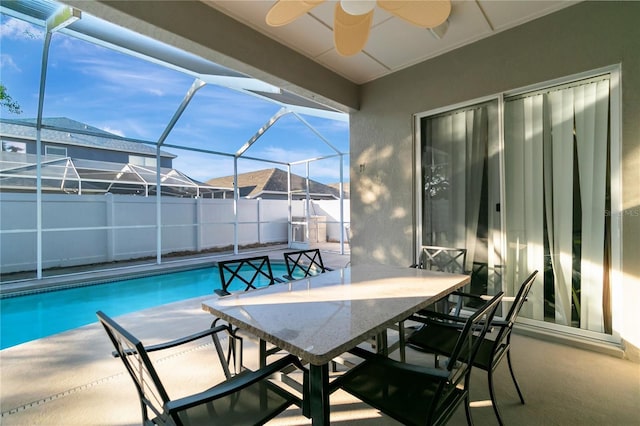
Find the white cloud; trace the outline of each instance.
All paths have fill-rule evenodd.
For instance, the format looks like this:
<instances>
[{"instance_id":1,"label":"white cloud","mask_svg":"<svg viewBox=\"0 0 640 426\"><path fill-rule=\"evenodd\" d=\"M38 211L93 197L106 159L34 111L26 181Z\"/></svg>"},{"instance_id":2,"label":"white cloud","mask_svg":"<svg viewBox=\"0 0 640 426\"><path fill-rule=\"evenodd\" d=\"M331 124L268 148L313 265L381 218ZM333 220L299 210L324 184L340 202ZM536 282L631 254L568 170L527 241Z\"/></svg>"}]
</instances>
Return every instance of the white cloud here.
<instances>
[{"instance_id":1,"label":"white cloud","mask_svg":"<svg viewBox=\"0 0 640 426\"><path fill-rule=\"evenodd\" d=\"M42 39L44 36L44 32L42 28L33 25L27 22L13 18L9 18L0 25L0 36L3 38L7 38L15 40L33 40Z\"/></svg>"},{"instance_id":2,"label":"white cloud","mask_svg":"<svg viewBox=\"0 0 640 426\"><path fill-rule=\"evenodd\" d=\"M182 172L193 179L204 182L212 178L225 176L233 174L233 160L229 157L202 154L197 152L181 150L167 150L179 156L173 162L173 167Z\"/></svg>"},{"instance_id":3,"label":"white cloud","mask_svg":"<svg viewBox=\"0 0 640 426\"><path fill-rule=\"evenodd\" d=\"M15 62L11 56L6 54L2 54L1 56L0 54L0 68L11 68L19 72L22 70L19 67Z\"/></svg>"},{"instance_id":4,"label":"white cloud","mask_svg":"<svg viewBox=\"0 0 640 426\"><path fill-rule=\"evenodd\" d=\"M102 130L112 133L121 137L125 137L125 133L121 130L117 129L114 129L108 126L104 126L106 127L102 127Z\"/></svg>"},{"instance_id":5,"label":"white cloud","mask_svg":"<svg viewBox=\"0 0 640 426\"><path fill-rule=\"evenodd\" d=\"M155 96L160 97L164 95L164 92L161 90L157 88L147 88L146 91L148 93Z\"/></svg>"},{"instance_id":6,"label":"white cloud","mask_svg":"<svg viewBox=\"0 0 640 426\"><path fill-rule=\"evenodd\" d=\"M140 94L145 94L160 97L169 94L179 94L183 96L189 87L186 83L190 78L172 70L122 54L94 46L84 46L81 41L67 39L59 46L73 53L69 57L78 73L91 76L97 86L101 85L105 91L117 91L130 96Z\"/></svg>"}]
</instances>

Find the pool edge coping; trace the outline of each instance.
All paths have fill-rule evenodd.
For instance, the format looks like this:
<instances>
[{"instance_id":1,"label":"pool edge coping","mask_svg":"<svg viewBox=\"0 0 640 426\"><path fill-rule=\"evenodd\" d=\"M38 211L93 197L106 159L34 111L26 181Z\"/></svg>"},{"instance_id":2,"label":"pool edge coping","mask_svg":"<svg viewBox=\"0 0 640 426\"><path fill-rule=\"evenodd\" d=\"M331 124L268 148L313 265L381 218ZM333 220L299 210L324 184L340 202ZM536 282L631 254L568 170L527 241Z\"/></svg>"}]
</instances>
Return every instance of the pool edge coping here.
<instances>
[{"instance_id":1,"label":"pool edge coping","mask_svg":"<svg viewBox=\"0 0 640 426\"><path fill-rule=\"evenodd\" d=\"M133 265L123 265L113 268L91 271L85 271L50 277L4 283L0 288L0 299L30 294L83 286L101 284L119 280L137 278L187 270L216 265L218 261L229 258L242 257L252 253L244 252L240 254L229 254L168 261L160 264L152 263ZM284 250L271 251L270 257L278 255Z\"/></svg>"}]
</instances>

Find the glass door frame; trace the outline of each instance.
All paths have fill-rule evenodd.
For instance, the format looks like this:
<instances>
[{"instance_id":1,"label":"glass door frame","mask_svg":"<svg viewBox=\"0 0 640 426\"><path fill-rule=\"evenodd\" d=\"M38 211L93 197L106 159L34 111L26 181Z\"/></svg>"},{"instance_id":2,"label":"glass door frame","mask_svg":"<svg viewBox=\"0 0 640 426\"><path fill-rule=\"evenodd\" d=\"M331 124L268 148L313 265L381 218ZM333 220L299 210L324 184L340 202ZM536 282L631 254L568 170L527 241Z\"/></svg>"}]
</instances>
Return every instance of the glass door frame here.
<instances>
[{"instance_id":1,"label":"glass door frame","mask_svg":"<svg viewBox=\"0 0 640 426\"><path fill-rule=\"evenodd\" d=\"M505 139L504 102L505 98L519 95L604 74L608 74L610 79L610 165L611 175L610 179L611 209L609 213L611 220L611 302L613 334L609 335L588 330L520 317L517 322L541 331L545 330L560 334L619 344L621 339L618 331L622 322L620 291L619 287L623 285L622 260L622 216L623 212L622 193L622 115L621 64L613 65L531 85L516 89L414 114L414 195L415 199L414 234L414 257L419 252L422 245L423 227L422 152L421 119L492 101L498 101L498 132L500 187L500 204L505 206L505 177L504 154ZM502 257L506 257L505 209L500 210L500 240ZM505 258L506 263L510 260Z\"/></svg>"}]
</instances>

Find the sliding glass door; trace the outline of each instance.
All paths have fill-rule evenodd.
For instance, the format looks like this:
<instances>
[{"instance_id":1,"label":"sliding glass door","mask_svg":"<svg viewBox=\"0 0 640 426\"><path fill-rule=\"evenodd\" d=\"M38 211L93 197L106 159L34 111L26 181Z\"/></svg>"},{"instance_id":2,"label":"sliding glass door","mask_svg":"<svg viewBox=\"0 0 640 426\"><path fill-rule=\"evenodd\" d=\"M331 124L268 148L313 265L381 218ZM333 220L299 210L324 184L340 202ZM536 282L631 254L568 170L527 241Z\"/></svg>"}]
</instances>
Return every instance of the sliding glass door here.
<instances>
[{"instance_id":1,"label":"sliding glass door","mask_svg":"<svg viewBox=\"0 0 640 426\"><path fill-rule=\"evenodd\" d=\"M472 290L480 292L496 293L502 289L501 275L502 261L500 239L500 227L499 145L498 101L494 100L421 119L421 132L423 139L421 148L422 202L421 207L422 229L421 244L467 249L465 270L473 273Z\"/></svg>"},{"instance_id":2,"label":"sliding glass door","mask_svg":"<svg viewBox=\"0 0 640 426\"><path fill-rule=\"evenodd\" d=\"M611 222L605 213L609 211L610 173L608 163L610 147L609 128L609 77L603 76L597 78L505 99L505 140L504 153L505 175L505 228L508 251L507 256L514 266L508 270L507 279L519 279L517 271L537 269L543 273L544 286L537 286L527 313L529 318L611 334L611 319L609 295Z\"/></svg>"},{"instance_id":3,"label":"sliding glass door","mask_svg":"<svg viewBox=\"0 0 640 426\"><path fill-rule=\"evenodd\" d=\"M521 315L536 322L608 335L613 333L610 294L612 268L612 239L611 210L612 172L612 123L616 120L610 107L612 86L610 72L589 78L512 95L501 95L492 100L419 117L420 164L419 245L435 245L467 248L467 270L472 273L472 291L493 294L501 290L513 296L530 271L539 270L538 277Z\"/></svg>"}]
</instances>

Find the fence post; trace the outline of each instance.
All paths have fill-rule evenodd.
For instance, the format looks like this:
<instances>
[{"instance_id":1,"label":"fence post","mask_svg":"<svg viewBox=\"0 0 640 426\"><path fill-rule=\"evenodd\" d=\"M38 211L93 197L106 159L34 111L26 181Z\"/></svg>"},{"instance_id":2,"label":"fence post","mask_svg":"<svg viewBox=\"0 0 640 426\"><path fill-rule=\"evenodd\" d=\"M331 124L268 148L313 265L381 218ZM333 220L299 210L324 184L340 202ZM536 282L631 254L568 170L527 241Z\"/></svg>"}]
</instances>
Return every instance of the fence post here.
<instances>
[{"instance_id":1,"label":"fence post","mask_svg":"<svg viewBox=\"0 0 640 426\"><path fill-rule=\"evenodd\" d=\"M107 233L106 238L107 248L107 261L110 262L115 260L115 240L114 217L115 215L114 198L112 193L106 193L105 196L106 221Z\"/></svg>"},{"instance_id":2,"label":"fence post","mask_svg":"<svg viewBox=\"0 0 640 426\"><path fill-rule=\"evenodd\" d=\"M261 231L261 203L262 199L258 197L257 202L257 230L258 244L262 244Z\"/></svg>"},{"instance_id":3,"label":"fence post","mask_svg":"<svg viewBox=\"0 0 640 426\"><path fill-rule=\"evenodd\" d=\"M202 221L202 197L195 197L195 235L196 251L198 252L202 251L202 225L201 227Z\"/></svg>"}]
</instances>

